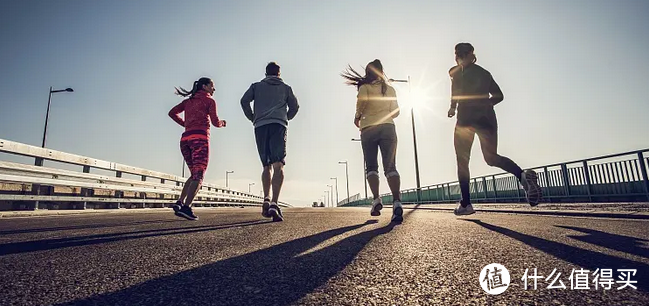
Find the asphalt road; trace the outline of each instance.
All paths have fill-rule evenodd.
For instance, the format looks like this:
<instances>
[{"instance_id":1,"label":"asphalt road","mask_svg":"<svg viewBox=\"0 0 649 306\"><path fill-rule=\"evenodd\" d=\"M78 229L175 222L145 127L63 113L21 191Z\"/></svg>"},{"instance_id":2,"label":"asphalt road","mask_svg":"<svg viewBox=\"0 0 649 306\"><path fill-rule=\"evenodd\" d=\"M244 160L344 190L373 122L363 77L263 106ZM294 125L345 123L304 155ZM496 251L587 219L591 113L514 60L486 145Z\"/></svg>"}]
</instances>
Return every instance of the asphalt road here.
<instances>
[{"instance_id":1,"label":"asphalt road","mask_svg":"<svg viewBox=\"0 0 649 306\"><path fill-rule=\"evenodd\" d=\"M427 210L406 210L404 224L389 224L389 208L379 217L370 217L368 208L284 208L285 222L273 223L262 218L257 209L247 208L196 209L200 221L181 220L169 210L5 218L0 219L0 305L462 305L649 305L649 221L485 213L459 218L448 212ZM637 269L637 274L631 277L637 288L616 289L623 284L613 284L611 290L595 289L590 275L590 290L571 289L570 272L581 268L589 270L612 268L614 281L619 281L619 269ZM488 295L480 286L480 271L491 262L504 265L512 276L507 290L499 295ZM535 291L531 286L526 291L522 279L525 269L535 269L542 276ZM554 268L567 289L547 289L556 275L546 282Z\"/></svg>"}]
</instances>

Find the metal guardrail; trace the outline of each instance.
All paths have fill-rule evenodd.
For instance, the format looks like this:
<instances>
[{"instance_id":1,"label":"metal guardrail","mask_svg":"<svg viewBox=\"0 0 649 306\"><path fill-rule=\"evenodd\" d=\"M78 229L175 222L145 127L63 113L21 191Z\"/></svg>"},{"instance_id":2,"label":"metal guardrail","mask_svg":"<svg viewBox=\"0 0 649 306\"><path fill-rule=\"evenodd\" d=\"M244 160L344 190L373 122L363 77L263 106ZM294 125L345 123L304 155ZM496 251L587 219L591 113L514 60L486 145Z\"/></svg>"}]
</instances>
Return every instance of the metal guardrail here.
<instances>
[{"instance_id":1,"label":"metal guardrail","mask_svg":"<svg viewBox=\"0 0 649 306\"><path fill-rule=\"evenodd\" d=\"M543 196L545 201L556 202L642 202L649 201L649 180L648 176L649 158L645 156L649 149L645 149L567 162L551 164L533 168L538 173L539 183L543 188ZM508 173L501 173L491 175L475 177L470 180L471 198L472 202L488 202L492 203L507 202L525 202L525 194L516 177ZM459 201L461 197L458 181L454 181L422 187L420 191L421 201L417 202L417 189L409 189L401 191L402 203L451 203ZM350 206L369 205L372 199L362 199L343 206ZM392 203L392 194L383 194L382 198L385 203Z\"/></svg>"},{"instance_id":2,"label":"metal guardrail","mask_svg":"<svg viewBox=\"0 0 649 306\"><path fill-rule=\"evenodd\" d=\"M68 207L84 209L90 206L95 208L129 206L141 207L152 206L165 206L175 203L187 178L174 175L63 152L0 139L0 152L69 164L82 167L82 172L0 161L0 204L10 202L14 209L37 209L44 205L51 209L62 208L66 202ZM261 206L263 197L220 187L204 182L194 202L198 206ZM91 169L101 169L113 174L113 176L90 173ZM140 180L123 178L124 173L140 177ZM55 188L70 190L55 192ZM280 206L291 206L281 201Z\"/></svg>"}]
</instances>

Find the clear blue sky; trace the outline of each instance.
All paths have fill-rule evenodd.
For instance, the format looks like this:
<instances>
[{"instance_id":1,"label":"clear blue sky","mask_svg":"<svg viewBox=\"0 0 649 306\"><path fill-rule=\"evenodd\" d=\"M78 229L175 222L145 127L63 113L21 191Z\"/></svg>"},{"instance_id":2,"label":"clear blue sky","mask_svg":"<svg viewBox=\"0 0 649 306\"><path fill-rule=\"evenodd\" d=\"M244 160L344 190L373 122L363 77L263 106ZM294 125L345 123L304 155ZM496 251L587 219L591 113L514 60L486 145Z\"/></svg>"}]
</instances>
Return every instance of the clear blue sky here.
<instances>
[{"instance_id":1,"label":"clear blue sky","mask_svg":"<svg viewBox=\"0 0 649 306\"><path fill-rule=\"evenodd\" d=\"M282 67L282 78L292 86L301 104L300 114L289 125L286 179L282 199L296 205L306 205L322 197L332 177L339 177L340 200L344 197L345 170L337 161L349 160L351 194L359 193L363 188L361 146L349 140L360 135L352 123L356 90L344 85L339 73L349 64L359 67L374 59L381 58L389 78L411 77L416 90L427 95L416 111L422 186L457 179L452 139L454 120L446 118L451 85L446 71L453 65L453 46L460 41L474 44L479 64L491 71L506 97L497 107L500 130L499 151L525 167L649 147L648 51L649 47L649 1L313 1L190 1L1 1L0 9L0 138L40 145L49 87L73 87L76 92L54 94L48 130L48 148L180 175L182 162L177 143L182 129L166 116L169 109L181 100L173 94L173 86L190 87L193 81L202 76L214 78L220 117L228 121L227 129L213 130L211 160L206 180L223 185L226 170L236 171L230 176L232 188L247 191L248 183L255 182L253 192L259 193L260 164L254 144L253 129L240 110L239 99L248 86L263 77L266 62L277 61ZM399 138L397 164L405 188L415 187L413 148L409 114L405 100L407 86L396 86L404 109L396 121ZM476 139L471 163L472 175L502 172L485 164ZM388 191L382 177L382 192Z\"/></svg>"}]
</instances>

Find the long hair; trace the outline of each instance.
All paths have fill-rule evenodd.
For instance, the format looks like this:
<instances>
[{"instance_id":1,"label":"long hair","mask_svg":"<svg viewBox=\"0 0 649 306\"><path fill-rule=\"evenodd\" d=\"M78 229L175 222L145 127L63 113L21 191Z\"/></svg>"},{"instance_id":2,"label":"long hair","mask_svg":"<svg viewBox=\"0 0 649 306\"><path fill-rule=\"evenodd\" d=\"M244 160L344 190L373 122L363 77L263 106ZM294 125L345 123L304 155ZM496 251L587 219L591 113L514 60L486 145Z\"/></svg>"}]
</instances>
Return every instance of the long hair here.
<instances>
[{"instance_id":1,"label":"long hair","mask_svg":"<svg viewBox=\"0 0 649 306\"><path fill-rule=\"evenodd\" d=\"M379 59L375 59L375 60L371 62L364 68L365 72L364 76L359 73L350 66L348 64L348 68L340 75L347 81L345 83L349 85L356 86L358 90L362 85L366 84L370 84L376 81L380 82L382 87L381 90L382 94L385 95L387 90L387 78L384 73L382 64Z\"/></svg>"},{"instance_id":2,"label":"long hair","mask_svg":"<svg viewBox=\"0 0 649 306\"><path fill-rule=\"evenodd\" d=\"M203 85L208 85L212 82L211 78L203 77L193 83L193 86L191 91L187 91L187 90L181 87L177 88L178 87L174 87L175 89L175 94L180 96L193 98L195 94L199 91L203 89Z\"/></svg>"}]
</instances>

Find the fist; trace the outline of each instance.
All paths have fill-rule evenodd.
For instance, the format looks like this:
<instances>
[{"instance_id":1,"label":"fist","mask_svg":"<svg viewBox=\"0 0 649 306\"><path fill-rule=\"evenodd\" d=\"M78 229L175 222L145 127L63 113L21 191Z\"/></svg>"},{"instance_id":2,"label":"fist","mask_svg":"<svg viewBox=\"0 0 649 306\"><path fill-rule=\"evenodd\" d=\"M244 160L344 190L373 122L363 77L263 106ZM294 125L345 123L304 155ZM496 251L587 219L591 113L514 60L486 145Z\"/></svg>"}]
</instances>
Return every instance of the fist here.
<instances>
[{"instance_id":1,"label":"fist","mask_svg":"<svg viewBox=\"0 0 649 306\"><path fill-rule=\"evenodd\" d=\"M217 127L219 128L224 127L226 127L226 121L224 120L219 120L217 123Z\"/></svg>"},{"instance_id":2,"label":"fist","mask_svg":"<svg viewBox=\"0 0 649 306\"><path fill-rule=\"evenodd\" d=\"M454 117L456 113L456 109L454 108L450 108L448 111L448 118L450 118Z\"/></svg>"}]
</instances>

